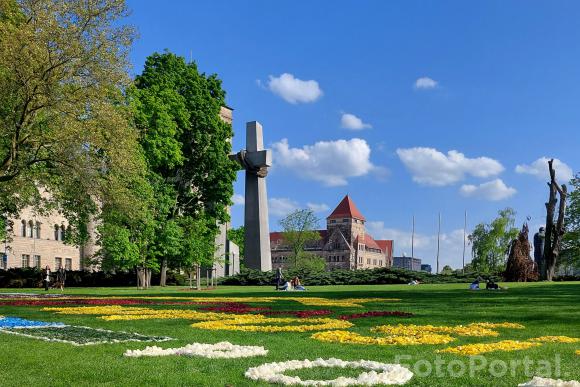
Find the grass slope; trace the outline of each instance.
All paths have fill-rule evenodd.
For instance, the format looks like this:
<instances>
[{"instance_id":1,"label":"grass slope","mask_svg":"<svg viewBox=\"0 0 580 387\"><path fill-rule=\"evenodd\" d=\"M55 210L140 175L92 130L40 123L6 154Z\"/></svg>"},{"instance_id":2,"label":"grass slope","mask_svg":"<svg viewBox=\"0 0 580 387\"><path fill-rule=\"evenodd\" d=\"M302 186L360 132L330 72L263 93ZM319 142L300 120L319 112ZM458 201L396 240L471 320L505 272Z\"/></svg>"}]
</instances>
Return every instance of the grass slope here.
<instances>
[{"instance_id":1,"label":"grass slope","mask_svg":"<svg viewBox=\"0 0 580 387\"><path fill-rule=\"evenodd\" d=\"M434 351L446 345L394 346L372 346L318 342L310 338L311 333L261 333L195 330L184 320L103 321L93 316L57 315L35 306L13 307L0 304L0 315L133 332L154 336L171 336L178 340L156 344L162 347L176 347L195 342L212 343L226 340L235 344L264 346L271 351L266 357L226 360L183 357L147 358L126 358L121 355L127 349L142 349L151 343L125 343L78 347L61 343L51 343L19 336L0 334L0 386L40 385L59 386L141 386L145 385L168 386L233 386L268 385L249 381L243 375L246 369L266 362L305 359L337 357L346 360L371 360L394 363L397 356L411 356L409 362L420 360L434 361L437 356L447 362L459 359L468 366L470 358L451 354L437 355ZM380 324L399 323L445 325L466 324L474 322L516 322L526 325L525 330L500 330L500 337L459 337L452 345L480 342L491 342L508 339L524 339L547 335L560 335L580 337L580 282L570 283L508 284L510 290L495 292L466 290L466 284L408 286L404 285L313 287L304 293L275 292L269 287L223 287L212 291L194 292L180 288L157 288L147 291L125 288L88 288L66 289L65 294L104 296L142 296L221 297L282 296L339 298L402 298L401 302L369 303L363 308L310 307L289 300L266 304L276 310L332 309L334 316L371 310L397 310L415 313L412 318L380 317L351 320L356 325L350 330L369 335L369 328ZM488 353L485 357L490 364L493 360L514 361L526 358L535 360L552 360L559 355L560 378L580 380L580 357L574 353L580 344L549 344L522 351ZM522 365L498 378L491 376L488 368L458 377L450 376L446 365L442 367L443 375L415 376L408 386L514 386L530 379ZM305 378L330 378L358 375L351 370L313 369L287 373ZM3 288L3 292L20 291ZM23 290L28 293L42 290Z\"/></svg>"}]
</instances>

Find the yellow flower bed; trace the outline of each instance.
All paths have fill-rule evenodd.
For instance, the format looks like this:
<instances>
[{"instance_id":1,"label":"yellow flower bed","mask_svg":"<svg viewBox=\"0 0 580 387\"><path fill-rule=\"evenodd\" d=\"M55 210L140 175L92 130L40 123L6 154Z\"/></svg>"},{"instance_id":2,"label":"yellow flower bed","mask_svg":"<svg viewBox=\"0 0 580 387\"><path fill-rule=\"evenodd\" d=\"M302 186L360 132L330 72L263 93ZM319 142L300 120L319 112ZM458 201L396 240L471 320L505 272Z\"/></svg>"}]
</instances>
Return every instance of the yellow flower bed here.
<instances>
[{"instance_id":1,"label":"yellow flower bed","mask_svg":"<svg viewBox=\"0 0 580 387\"><path fill-rule=\"evenodd\" d=\"M269 318L259 315L239 315L234 318L230 314L228 319L201 322L192 324L191 327L212 330L244 331L257 332L301 332L322 330L346 328L352 327L354 325L347 321L328 318L312 318L308 319L290 318ZM299 325L271 325L274 324L290 324L292 323L302 323ZM308 321L308 325L303 323Z\"/></svg>"},{"instance_id":2,"label":"yellow flower bed","mask_svg":"<svg viewBox=\"0 0 580 387\"><path fill-rule=\"evenodd\" d=\"M128 320L167 319L181 319L200 320L204 321L208 320L231 319L233 314L209 312L200 312L191 310L169 309L156 309L133 307L127 307L115 305L109 306L59 307L48 307L42 309L48 311L55 311L59 314L72 315L100 315L100 318L109 321ZM241 318L246 315L236 315L236 317Z\"/></svg>"},{"instance_id":3,"label":"yellow flower bed","mask_svg":"<svg viewBox=\"0 0 580 387\"><path fill-rule=\"evenodd\" d=\"M461 355L467 355L471 356L494 351L513 351L526 349L541 345L540 343L516 341L517 340L506 340L494 343L487 343L469 344L455 347L451 347L435 351L438 353L449 353Z\"/></svg>"},{"instance_id":4,"label":"yellow flower bed","mask_svg":"<svg viewBox=\"0 0 580 387\"><path fill-rule=\"evenodd\" d=\"M575 354L580 356L580 350L576 350L575 353Z\"/></svg>"},{"instance_id":5,"label":"yellow flower bed","mask_svg":"<svg viewBox=\"0 0 580 387\"><path fill-rule=\"evenodd\" d=\"M519 329L524 329L525 327L524 325L517 323L512 323L508 322L496 323L483 322L479 323L473 323L468 325L471 326L478 326L484 328L493 329L498 328Z\"/></svg>"},{"instance_id":6,"label":"yellow flower bed","mask_svg":"<svg viewBox=\"0 0 580 387\"><path fill-rule=\"evenodd\" d=\"M471 326L444 326L422 325L407 325L400 324L396 325L384 325L375 327L370 331L392 335L416 335L424 332L439 333L454 334L462 336L499 336L498 332L478 326L473 325Z\"/></svg>"},{"instance_id":7,"label":"yellow flower bed","mask_svg":"<svg viewBox=\"0 0 580 387\"><path fill-rule=\"evenodd\" d=\"M365 336L354 332L340 331L331 331L319 332L312 335L311 338L325 342L350 343L356 344L379 345L407 345L438 344L446 344L454 340L454 338L448 335L444 335L429 333L419 333L412 335L408 335L404 336L400 335L396 335L384 337L375 337Z\"/></svg>"},{"instance_id":8,"label":"yellow flower bed","mask_svg":"<svg viewBox=\"0 0 580 387\"><path fill-rule=\"evenodd\" d=\"M544 336L540 337L529 339L529 341L535 342L539 342L564 343L575 343L580 342L580 338L575 338L564 336Z\"/></svg>"}]
</instances>

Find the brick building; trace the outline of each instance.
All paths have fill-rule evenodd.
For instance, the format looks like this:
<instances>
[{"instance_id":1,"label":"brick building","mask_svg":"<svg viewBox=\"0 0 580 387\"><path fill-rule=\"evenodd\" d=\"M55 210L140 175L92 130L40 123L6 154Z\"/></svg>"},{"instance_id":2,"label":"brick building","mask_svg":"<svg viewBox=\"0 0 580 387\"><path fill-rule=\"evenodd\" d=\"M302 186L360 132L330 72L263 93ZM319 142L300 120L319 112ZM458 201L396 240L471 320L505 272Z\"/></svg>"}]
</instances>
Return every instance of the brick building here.
<instances>
[{"instance_id":1,"label":"brick building","mask_svg":"<svg viewBox=\"0 0 580 387\"><path fill-rule=\"evenodd\" d=\"M374 240L372 236L366 232L365 224L366 220L357 208L351 198L347 195L326 219L326 230L317 230L320 235L320 240L307 245L305 250L321 257L325 260L327 270L342 269L353 270L392 266L393 246L393 240ZM283 233L279 232L270 233L272 264L273 269L288 267L291 250L284 244Z\"/></svg>"}]
</instances>

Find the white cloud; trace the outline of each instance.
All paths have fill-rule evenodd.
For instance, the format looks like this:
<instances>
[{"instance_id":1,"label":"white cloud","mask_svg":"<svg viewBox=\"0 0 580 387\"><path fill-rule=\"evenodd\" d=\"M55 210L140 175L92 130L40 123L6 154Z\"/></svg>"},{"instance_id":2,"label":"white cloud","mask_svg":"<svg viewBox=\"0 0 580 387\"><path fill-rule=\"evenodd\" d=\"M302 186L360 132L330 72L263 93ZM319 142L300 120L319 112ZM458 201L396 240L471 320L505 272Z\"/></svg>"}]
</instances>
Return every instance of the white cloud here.
<instances>
[{"instance_id":1,"label":"white cloud","mask_svg":"<svg viewBox=\"0 0 580 387\"><path fill-rule=\"evenodd\" d=\"M413 147L415 148L399 149L396 151L400 159L413 176L414 181L421 184L433 186L443 186L452 184L462 180L468 175L483 178L497 175L503 171L504 167L497 161L488 157L468 158L463 154L455 150L448 151L447 155L433 148L421 147Z\"/></svg>"},{"instance_id":2,"label":"white cloud","mask_svg":"<svg viewBox=\"0 0 580 387\"><path fill-rule=\"evenodd\" d=\"M245 203L245 199L243 195L239 194L234 194L232 197L232 201L234 205L244 205Z\"/></svg>"},{"instance_id":3,"label":"white cloud","mask_svg":"<svg viewBox=\"0 0 580 387\"><path fill-rule=\"evenodd\" d=\"M370 160L371 149L364 139L355 138L350 140L322 141L317 142L313 145L306 145L301 148L290 148L287 138L273 144L273 158L275 166L286 168L303 178L321 182L328 186L342 186L348 183L347 178L363 176L375 171L379 173L382 169L374 166Z\"/></svg>"},{"instance_id":4,"label":"white cloud","mask_svg":"<svg viewBox=\"0 0 580 387\"><path fill-rule=\"evenodd\" d=\"M549 158L545 157L541 157L529 165L523 164L516 166L515 171L521 174L527 174L532 175L542 180L550 180L548 165ZM556 172L556 179L562 183L569 183L567 182L573 178L573 171L569 166L558 159L554 159L553 166Z\"/></svg>"},{"instance_id":5,"label":"white cloud","mask_svg":"<svg viewBox=\"0 0 580 387\"><path fill-rule=\"evenodd\" d=\"M287 215L296 210L300 208L300 206L297 202L292 200L288 198L269 198L269 213L272 215L282 217Z\"/></svg>"},{"instance_id":6,"label":"white cloud","mask_svg":"<svg viewBox=\"0 0 580 387\"><path fill-rule=\"evenodd\" d=\"M325 212L330 210L330 208L327 204L321 203L314 203L308 202L307 205L308 208L314 212Z\"/></svg>"},{"instance_id":7,"label":"white cloud","mask_svg":"<svg viewBox=\"0 0 580 387\"><path fill-rule=\"evenodd\" d=\"M506 199L512 196L517 192L516 189L507 186L500 178L477 185L464 185L460 188L460 192L463 196L495 201Z\"/></svg>"},{"instance_id":8,"label":"white cloud","mask_svg":"<svg viewBox=\"0 0 580 387\"><path fill-rule=\"evenodd\" d=\"M321 97L323 93L317 81L313 80L304 81L294 77L292 74L284 73L278 77L270 76L269 78L268 87L270 91L284 99L286 101L293 104L314 102Z\"/></svg>"},{"instance_id":9,"label":"white cloud","mask_svg":"<svg viewBox=\"0 0 580 387\"><path fill-rule=\"evenodd\" d=\"M433 89L437 87L438 86L438 82L428 77L420 77L415 81L414 88L417 89Z\"/></svg>"},{"instance_id":10,"label":"white cloud","mask_svg":"<svg viewBox=\"0 0 580 387\"><path fill-rule=\"evenodd\" d=\"M371 125L363 122L362 119L353 114L347 113L343 113L341 117L341 127L345 129L354 130L360 130L373 127Z\"/></svg>"},{"instance_id":11,"label":"white cloud","mask_svg":"<svg viewBox=\"0 0 580 387\"><path fill-rule=\"evenodd\" d=\"M463 229L455 229L448 232L442 232L440 238L440 270L446 265L450 265L453 269L458 269L462 267L463 248ZM369 221L366 223L368 232L376 239L390 239L394 240L394 254L400 257L404 252L407 256L411 256L411 241L412 235L411 230L403 230L385 227L384 221ZM427 234L416 232L414 239L414 256L422 259L422 263L431 264L434 272L436 268L437 240L436 227L436 220L434 220L434 232L431 234ZM471 256L471 246L466 242L466 250L465 257L466 263L469 263Z\"/></svg>"}]
</instances>

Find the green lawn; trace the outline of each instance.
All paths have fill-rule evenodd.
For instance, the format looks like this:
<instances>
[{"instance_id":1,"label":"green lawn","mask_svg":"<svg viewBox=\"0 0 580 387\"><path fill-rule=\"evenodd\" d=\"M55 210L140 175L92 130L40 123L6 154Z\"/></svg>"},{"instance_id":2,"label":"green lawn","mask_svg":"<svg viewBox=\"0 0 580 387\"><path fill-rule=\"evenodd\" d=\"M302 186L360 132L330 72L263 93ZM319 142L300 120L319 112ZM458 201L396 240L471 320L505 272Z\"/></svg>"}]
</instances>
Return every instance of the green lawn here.
<instances>
[{"instance_id":1,"label":"green lawn","mask_svg":"<svg viewBox=\"0 0 580 387\"><path fill-rule=\"evenodd\" d=\"M268 356L239 359L211 359L188 357L126 358L122 353L127 349L142 349L151 344L135 342L78 347L63 343L52 343L25 337L0 333L0 386L40 385L159 386L224 386L269 385L250 381L243 376L246 369L266 362L336 357L345 360L373 360L392 364L397 356L409 356L401 361L410 364L411 371L415 362L422 360L419 371L425 371L428 361L434 368L437 357L445 362L439 375L421 376L416 373L407 386L515 386L549 370L537 361L546 360L553 364L551 377L580 380L580 356L575 354L580 344L549 343L535 348L510 352L493 352L485 354L485 359L501 374L501 361L521 361L527 358L535 362L527 375L522 362L500 377L493 377L488 366L459 377L452 377L461 366L457 360L468 366L470 357L450 354L436 354L435 350L469 343L492 342L509 339L520 340L549 335L580 337L580 282L566 283L501 284L510 288L503 291L469 291L466 284L434 285L335 286L313 287L306 292L274 292L271 287L222 287L216 290L197 292L177 287L141 291L131 288L84 288L66 289L65 294L104 296L247 297L264 296L321 297L332 299L353 298L401 298L400 302L368 303L362 308L308 306L292 301L281 301L251 305L268 306L275 310L331 309L334 317L345 314L376 310L395 310L414 313L414 317L376 317L351 320L354 325L350 331L370 336L369 328L384 324L453 325L477 322L511 322L523 324L526 328L521 330L499 329L500 337L457 337L457 341L446 345L382 346L318 342L310 338L312 332L298 333L274 333L211 331L191 328L188 320L105 321L90 315L60 315L43 310L40 306L3 306L0 299L0 315L108 329L129 331L152 336L170 336L177 340L155 344L162 347L179 347L193 342L210 343L225 341L242 345L260 345L269 350ZM356 376L358 372L351 370L325 369L311 369L286 373L306 379L332 379L341 375ZM145 307L195 309L197 305L169 306L152 305ZM446 367L451 361L455 361L450 375ZM22 292L18 289L1 289L0 292ZM41 289L23 291L42 293Z\"/></svg>"}]
</instances>

